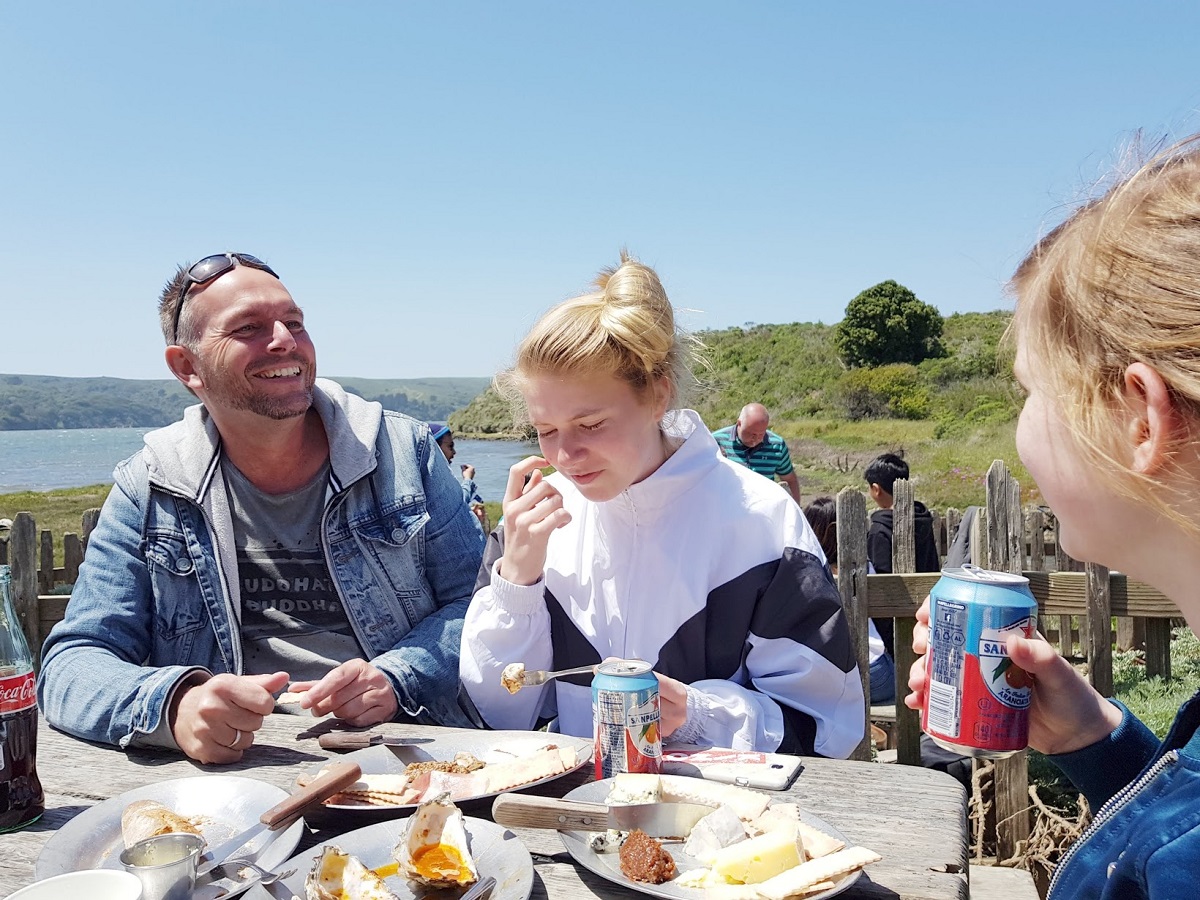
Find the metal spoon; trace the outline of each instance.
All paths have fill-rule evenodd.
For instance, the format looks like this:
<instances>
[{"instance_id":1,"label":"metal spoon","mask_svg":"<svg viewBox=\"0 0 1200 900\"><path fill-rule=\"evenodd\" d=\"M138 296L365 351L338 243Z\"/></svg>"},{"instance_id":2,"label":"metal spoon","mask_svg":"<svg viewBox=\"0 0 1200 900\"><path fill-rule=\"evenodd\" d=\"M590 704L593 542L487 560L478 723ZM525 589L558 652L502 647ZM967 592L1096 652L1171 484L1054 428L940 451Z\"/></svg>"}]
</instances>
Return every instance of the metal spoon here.
<instances>
[{"instance_id":1,"label":"metal spoon","mask_svg":"<svg viewBox=\"0 0 1200 900\"><path fill-rule=\"evenodd\" d=\"M590 665L557 671L524 671L521 676L522 686L538 686L552 679L573 674L594 673L596 666Z\"/></svg>"}]
</instances>

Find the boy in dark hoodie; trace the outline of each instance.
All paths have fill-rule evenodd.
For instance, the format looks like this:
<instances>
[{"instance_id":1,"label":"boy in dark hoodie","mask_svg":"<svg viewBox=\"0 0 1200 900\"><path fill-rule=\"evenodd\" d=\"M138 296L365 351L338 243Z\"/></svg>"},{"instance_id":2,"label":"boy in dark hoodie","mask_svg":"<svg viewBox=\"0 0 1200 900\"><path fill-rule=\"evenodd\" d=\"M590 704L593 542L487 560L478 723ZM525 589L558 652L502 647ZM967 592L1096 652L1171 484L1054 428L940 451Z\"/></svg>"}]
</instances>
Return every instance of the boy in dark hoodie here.
<instances>
[{"instance_id":1,"label":"boy in dark hoodie","mask_svg":"<svg viewBox=\"0 0 1200 900\"><path fill-rule=\"evenodd\" d=\"M909 466L897 454L887 453L878 457L869 464L864 473L872 500L881 508L872 513L867 543L869 559L877 573L892 573L894 481L909 478ZM934 536L932 515L920 501L914 501L914 531L917 572L940 572L941 566ZM921 734L920 753L923 766L952 774L970 792L972 767L970 759L947 750L934 743L928 735ZM872 619L890 655L894 658L894 620Z\"/></svg>"},{"instance_id":2,"label":"boy in dark hoodie","mask_svg":"<svg viewBox=\"0 0 1200 900\"><path fill-rule=\"evenodd\" d=\"M892 573L893 519L893 487L896 480L909 478L909 466L900 456L886 452L867 465L864 476L869 486L870 497L880 508L871 514L867 543L869 560L878 574ZM933 517L922 502L914 501L916 572L939 572L941 567L933 532ZM894 627L891 619L875 619L875 624L885 644L888 653L894 656Z\"/></svg>"}]
</instances>

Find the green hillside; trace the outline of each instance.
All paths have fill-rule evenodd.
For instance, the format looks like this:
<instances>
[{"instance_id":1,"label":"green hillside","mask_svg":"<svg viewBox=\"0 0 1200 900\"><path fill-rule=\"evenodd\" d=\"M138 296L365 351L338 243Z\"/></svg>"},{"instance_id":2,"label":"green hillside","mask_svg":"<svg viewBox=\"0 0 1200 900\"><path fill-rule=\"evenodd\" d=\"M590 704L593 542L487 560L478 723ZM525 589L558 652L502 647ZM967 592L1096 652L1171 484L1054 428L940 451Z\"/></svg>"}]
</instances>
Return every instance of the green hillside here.
<instances>
[{"instance_id":1,"label":"green hillside","mask_svg":"<svg viewBox=\"0 0 1200 900\"><path fill-rule=\"evenodd\" d=\"M165 425L180 418L185 407L197 402L175 379L137 380L109 378L69 378L52 376L0 374L0 430L18 430L105 427L149 427ZM385 408L403 412L423 420L445 420L451 412L468 404L488 383L488 378L386 379L334 378L352 392L381 403Z\"/></svg>"},{"instance_id":2,"label":"green hillside","mask_svg":"<svg viewBox=\"0 0 1200 900\"><path fill-rule=\"evenodd\" d=\"M697 373L703 383L687 401L713 426L734 421L742 405L755 400L765 404L776 421L818 418L851 421L870 419L903 419L934 422L942 436L968 424L1011 421L1017 409L1011 374L997 347L1012 314L999 312L954 314L944 320L942 339L947 355L915 365L897 364L875 368L847 369L841 361L833 341L834 327L818 323L763 325L697 333L710 367ZM519 431L508 406L490 388L449 419L454 430L465 435L510 435Z\"/></svg>"}]
</instances>

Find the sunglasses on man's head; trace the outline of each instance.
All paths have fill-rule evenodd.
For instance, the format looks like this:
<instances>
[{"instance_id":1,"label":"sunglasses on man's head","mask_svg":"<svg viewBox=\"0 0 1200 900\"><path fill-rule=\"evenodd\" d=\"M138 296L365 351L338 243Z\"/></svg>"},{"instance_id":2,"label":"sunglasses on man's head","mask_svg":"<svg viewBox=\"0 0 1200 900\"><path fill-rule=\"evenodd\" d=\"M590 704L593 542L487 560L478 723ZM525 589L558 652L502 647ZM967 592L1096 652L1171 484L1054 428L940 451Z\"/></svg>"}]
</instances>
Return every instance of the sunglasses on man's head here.
<instances>
[{"instance_id":1,"label":"sunglasses on man's head","mask_svg":"<svg viewBox=\"0 0 1200 900\"><path fill-rule=\"evenodd\" d=\"M238 263L264 271L278 279L277 273L261 260L249 254L227 252L206 257L193 264L186 272L180 288L173 317L172 336L172 343L178 343L178 329L181 310L188 293L192 287L209 283L234 268Z\"/></svg>"}]
</instances>

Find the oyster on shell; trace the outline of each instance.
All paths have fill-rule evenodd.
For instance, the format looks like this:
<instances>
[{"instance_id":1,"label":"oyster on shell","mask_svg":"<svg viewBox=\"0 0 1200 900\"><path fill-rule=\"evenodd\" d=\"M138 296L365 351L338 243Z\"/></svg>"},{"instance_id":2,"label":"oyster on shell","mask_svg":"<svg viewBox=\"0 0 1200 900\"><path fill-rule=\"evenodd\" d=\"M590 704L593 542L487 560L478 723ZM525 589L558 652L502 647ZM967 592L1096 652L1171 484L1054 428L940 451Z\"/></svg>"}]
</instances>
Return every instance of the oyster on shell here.
<instances>
[{"instance_id":1,"label":"oyster on shell","mask_svg":"<svg viewBox=\"0 0 1200 900\"><path fill-rule=\"evenodd\" d=\"M305 881L306 900L397 900L396 895L387 888L382 878L355 857L332 845L326 845Z\"/></svg>"},{"instance_id":2,"label":"oyster on shell","mask_svg":"<svg viewBox=\"0 0 1200 900\"><path fill-rule=\"evenodd\" d=\"M412 881L435 887L468 886L478 881L478 870L470 852L462 813L451 800L447 791L420 805L408 821L407 826L393 852L399 873Z\"/></svg>"}]
</instances>

